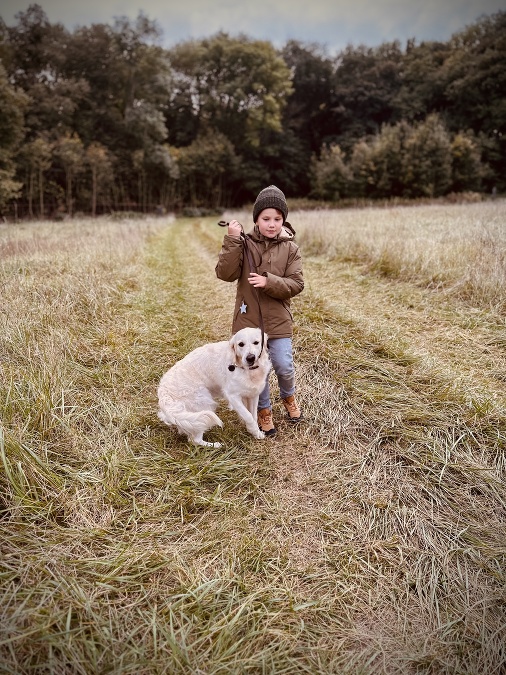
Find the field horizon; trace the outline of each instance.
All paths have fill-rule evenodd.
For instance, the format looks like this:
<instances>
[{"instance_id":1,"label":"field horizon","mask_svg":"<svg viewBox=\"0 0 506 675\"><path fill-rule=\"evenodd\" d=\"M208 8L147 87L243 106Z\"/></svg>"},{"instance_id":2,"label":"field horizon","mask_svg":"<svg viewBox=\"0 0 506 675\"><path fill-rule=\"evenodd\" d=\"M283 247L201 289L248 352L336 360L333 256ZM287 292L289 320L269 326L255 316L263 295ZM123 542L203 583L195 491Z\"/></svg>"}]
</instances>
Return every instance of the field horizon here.
<instances>
[{"instance_id":1,"label":"field horizon","mask_svg":"<svg viewBox=\"0 0 506 675\"><path fill-rule=\"evenodd\" d=\"M208 432L206 439L224 443L221 449L196 447L157 419L156 386L171 364L200 344L229 338L235 286L216 280L214 269L223 234L213 218L97 219L0 225L0 279L3 301L0 311L0 506L1 550L0 673L164 673L469 674L502 675L506 666L506 487L506 200L485 203L290 213L304 260L305 291L294 300L297 387L306 420L295 428L286 421L279 400L274 406L278 437L255 442L224 405L217 410L225 425ZM232 214L248 227L252 215L236 210Z\"/></svg>"}]
</instances>

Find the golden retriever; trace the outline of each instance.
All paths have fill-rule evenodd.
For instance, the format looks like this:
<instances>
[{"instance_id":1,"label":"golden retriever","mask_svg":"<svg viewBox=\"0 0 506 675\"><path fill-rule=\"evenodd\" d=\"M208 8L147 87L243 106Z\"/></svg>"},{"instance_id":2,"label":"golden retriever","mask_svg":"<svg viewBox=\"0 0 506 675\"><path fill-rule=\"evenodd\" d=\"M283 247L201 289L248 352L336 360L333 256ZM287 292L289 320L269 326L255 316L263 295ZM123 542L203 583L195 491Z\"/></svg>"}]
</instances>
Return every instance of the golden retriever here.
<instances>
[{"instance_id":1,"label":"golden retriever","mask_svg":"<svg viewBox=\"0 0 506 675\"><path fill-rule=\"evenodd\" d=\"M198 445L220 447L221 443L210 443L203 440L203 433L215 425L224 426L221 420L215 413L218 398L225 399L231 410L235 410L246 426L249 433L257 440L266 437L257 425L257 408L259 395L264 387L271 365L267 350L267 336L258 328L244 328L234 334L230 340L206 344L193 350L164 374L158 386L159 409L158 416L165 424L176 426L180 433L186 434L189 440Z\"/></svg>"}]
</instances>

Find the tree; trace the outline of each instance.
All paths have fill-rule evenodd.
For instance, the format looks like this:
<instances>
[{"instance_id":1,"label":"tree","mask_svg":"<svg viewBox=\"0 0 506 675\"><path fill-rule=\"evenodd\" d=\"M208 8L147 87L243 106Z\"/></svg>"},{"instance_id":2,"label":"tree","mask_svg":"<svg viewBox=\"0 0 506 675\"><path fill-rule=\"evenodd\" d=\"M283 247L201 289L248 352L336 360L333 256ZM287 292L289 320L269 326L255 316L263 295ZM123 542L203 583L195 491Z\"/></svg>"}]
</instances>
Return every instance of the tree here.
<instances>
[{"instance_id":1,"label":"tree","mask_svg":"<svg viewBox=\"0 0 506 675\"><path fill-rule=\"evenodd\" d=\"M31 4L10 27L0 20L0 167L3 205L19 193L20 181L24 180L23 195L30 213L45 209L64 195L69 212L85 206L95 213L108 198L120 209L138 201L142 208L180 203L237 205L250 201L267 182L280 185L288 195L325 194L375 197L437 195L456 189L506 190L506 11L482 18L445 42L408 43L404 52L396 41L373 48L349 46L335 57L328 57L320 45L289 41L281 51L268 42L220 33L206 39L184 42L167 51L160 46L160 28L141 13L134 22L122 16L110 24L94 24L69 31L62 24L50 22L39 4ZM55 147L49 172L49 147ZM82 157L83 147L88 149L86 162Z\"/></svg>"},{"instance_id":2,"label":"tree","mask_svg":"<svg viewBox=\"0 0 506 675\"><path fill-rule=\"evenodd\" d=\"M235 189L236 198L242 203L254 199L260 190L267 185L271 184L282 186L285 194L301 196L308 194L310 187L310 178L308 168L310 158L307 147L298 135L292 129L288 128L279 132L267 131L262 134L261 141L257 148L252 148L242 156L236 172L238 179Z\"/></svg>"},{"instance_id":3,"label":"tree","mask_svg":"<svg viewBox=\"0 0 506 675\"><path fill-rule=\"evenodd\" d=\"M451 144L448 132L437 114L431 114L427 119L416 126L406 142L405 165L404 172L405 194L409 197L436 197L446 194L451 184Z\"/></svg>"},{"instance_id":4,"label":"tree","mask_svg":"<svg viewBox=\"0 0 506 675\"><path fill-rule=\"evenodd\" d=\"M147 175L150 189L148 195L150 202L162 207L173 208L173 204L176 190L176 184L180 176L180 171L172 148L166 144L159 144L154 146L148 154L145 162Z\"/></svg>"},{"instance_id":5,"label":"tree","mask_svg":"<svg viewBox=\"0 0 506 675\"><path fill-rule=\"evenodd\" d=\"M26 12L21 12L16 15L19 24L7 29L9 57L9 79L28 94L29 102L26 112L26 122L31 138L41 135L56 137L73 130L73 117L79 103L87 92L87 83L81 78L66 78L63 71L70 35L61 24L51 24L41 7L36 4L31 4Z\"/></svg>"},{"instance_id":6,"label":"tree","mask_svg":"<svg viewBox=\"0 0 506 675\"><path fill-rule=\"evenodd\" d=\"M50 168L52 161L52 153L53 145L44 138L39 136L32 141L24 145L22 152L23 162L27 169L28 173L28 183L27 187L28 197L28 214L33 218L33 200L35 189L35 180L37 177L39 201L39 216L44 217L44 173Z\"/></svg>"},{"instance_id":7,"label":"tree","mask_svg":"<svg viewBox=\"0 0 506 675\"><path fill-rule=\"evenodd\" d=\"M309 173L307 169L313 154L319 154L324 139L332 135L332 93L334 69L333 62L325 53L321 46L314 44L305 44L291 39L280 52L292 75L292 93L288 96L283 118L283 132L273 139L273 151L267 164L269 169L275 168L277 178L270 181L284 186L286 192L299 195L307 195L310 189ZM282 161L276 166L276 157L280 157Z\"/></svg>"},{"instance_id":8,"label":"tree","mask_svg":"<svg viewBox=\"0 0 506 675\"><path fill-rule=\"evenodd\" d=\"M360 140L354 145L348 166L351 174L350 189L350 196L362 198L372 196L374 193L375 169L372 146L364 140Z\"/></svg>"},{"instance_id":9,"label":"tree","mask_svg":"<svg viewBox=\"0 0 506 675\"><path fill-rule=\"evenodd\" d=\"M168 145L154 144L148 150L138 149L132 153L132 163L137 176L137 187L138 201L143 211L147 211L149 206L155 201L157 205L170 206L169 202L175 191L170 189L170 182L178 179L180 175L180 168L178 164L179 153L174 153Z\"/></svg>"},{"instance_id":10,"label":"tree","mask_svg":"<svg viewBox=\"0 0 506 675\"><path fill-rule=\"evenodd\" d=\"M453 192L474 191L479 191L484 173L484 168L481 161L481 149L479 145L471 134L458 133L454 138L451 144L452 170L452 179L451 188Z\"/></svg>"},{"instance_id":11,"label":"tree","mask_svg":"<svg viewBox=\"0 0 506 675\"><path fill-rule=\"evenodd\" d=\"M378 133L382 125L396 122L399 118L395 101L401 87L401 73L402 53L398 42L384 44L377 48L355 47L349 46L336 57L332 102L333 122L333 130L326 142L338 142L345 151L351 150L352 146L361 138Z\"/></svg>"},{"instance_id":12,"label":"tree","mask_svg":"<svg viewBox=\"0 0 506 675\"><path fill-rule=\"evenodd\" d=\"M451 54L445 65L446 73L447 124L450 130L456 132L471 130L478 136L482 137L483 159L492 169L494 177L490 182L501 190L506 190L506 106L504 93L506 89L506 11L502 11L488 17L484 17L454 36L450 42Z\"/></svg>"},{"instance_id":13,"label":"tree","mask_svg":"<svg viewBox=\"0 0 506 675\"><path fill-rule=\"evenodd\" d=\"M56 78L65 59L65 50L64 46L69 36L62 24L51 24L41 6L37 4L31 4L25 12L16 13L17 25L7 28L6 37L8 41L9 61L9 74L16 85L27 91L36 84L42 82L48 82Z\"/></svg>"},{"instance_id":14,"label":"tree","mask_svg":"<svg viewBox=\"0 0 506 675\"><path fill-rule=\"evenodd\" d=\"M384 125L378 135L371 140L371 151L370 160L373 166L372 174L370 178L373 188L370 193L372 197L387 198L406 195L406 167L409 163L409 146L413 133L413 128L405 121L392 125Z\"/></svg>"},{"instance_id":15,"label":"tree","mask_svg":"<svg viewBox=\"0 0 506 675\"><path fill-rule=\"evenodd\" d=\"M235 172L238 160L231 142L223 134L210 131L201 135L187 147L178 149L178 164L182 186L185 191L181 196L195 206L202 205L222 206L224 202L225 179L228 172Z\"/></svg>"},{"instance_id":16,"label":"tree","mask_svg":"<svg viewBox=\"0 0 506 675\"><path fill-rule=\"evenodd\" d=\"M341 149L338 145L332 145L322 149L319 159L314 156L311 165L311 183L312 189L311 194L314 198L336 201L343 197L349 189L349 185L351 181L351 175L349 170L345 163L344 155Z\"/></svg>"},{"instance_id":17,"label":"tree","mask_svg":"<svg viewBox=\"0 0 506 675\"><path fill-rule=\"evenodd\" d=\"M130 202L138 191L139 179L142 175L144 160L133 162L134 157L147 157L167 139L167 131L164 115L167 100L170 95L171 79L170 65L166 51L155 44L159 37L159 28L141 13L134 22L124 18L117 19L113 25L96 24L78 29L69 41L64 72L68 79L84 79L88 87L88 93L79 105L75 115L76 127L84 144L100 143L115 160L115 194L121 193L123 201ZM158 177L153 175L153 189L160 191L165 180L165 176ZM142 195L142 203L146 204L147 194L142 186Z\"/></svg>"},{"instance_id":18,"label":"tree","mask_svg":"<svg viewBox=\"0 0 506 675\"><path fill-rule=\"evenodd\" d=\"M284 61L270 43L248 39L245 35L234 39L223 32L208 39L181 43L169 51L174 77L174 86L167 113L170 145L185 143L180 149L182 158L186 153L183 147L191 147L190 157L201 144L208 146L207 138L215 132L232 144L233 157L240 157L240 162L234 161L220 179L221 187L218 191L224 199L239 203L252 198L254 192L270 170L270 150L283 133L283 112L287 97L291 92L290 71ZM182 182L190 189L182 175Z\"/></svg>"},{"instance_id":19,"label":"tree","mask_svg":"<svg viewBox=\"0 0 506 675\"><path fill-rule=\"evenodd\" d=\"M138 204L140 204L143 211L146 211L147 200L146 185L145 155L144 149L137 149L132 154L132 164L137 176L138 194L137 196Z\"/></svg>"},{"instance_id":20,"label":"tree","mask_svg":"<svg viewBox=\"0 0 506 675\"><path fill-rule=\"evenodd\" d=\"M331 58L327 57L319 45L306 45L290 39L281 53L287 65L292 72L292 92L288 98L284 116L287 127L292 130L307 147L310 153L319 152L322 144L323 138L331 133L332 126L332 115L331 111L334 68Z\"/></svg>"},{"instance_id":21,"label":"tree","mask_svg":"<svg viewBox=\"0 0 506 675\"><path fill-rule=\"evenodd\" d=\"M14 160L14 156L24 136L24 118L23 111L26 107L28 101L26 96L9 83L6 71L0 62L0 99L2 103L0 107L0 211L2 211L10 200L18 196L22 184L15 180L16 167Z\"/></svg>"},{"instance_id":22,"label":"tree","mask_svg":"<svg viewBox=\"0 0 506 675\"><path fill-rule=\"evenodd\" d=\"M266 129L280 131L282 127L282 113L287 97L291 92L290 73L285 63L269 42L252 40L243 35L233 39L223 32L207 39L182 43L170 50L170 57L175 76L173 98L180 106L184 95L187 99L186 109L198 120L198 125L192 125L196 134L201 129L213 128L228 137L238 152L248 146L258 146L261 134ZM173 113L169 110L168 117L170 129L170 121Z\"/></svg>"},{"instance_id":23,"label":"tree","mask_svg":"<svg viewBox=\"0 0 506 675\"><path fill-rule=\"evenodd\" d=\"M72 217L73 211L73 198L72 194L74 177L82 170L82 164L84 157L83 146L82 142L78 136L66 134L58 140L55 146L55 154L59 159L64 169L66 178L66 202L68 215Z\"/></svg>"},{"instance_id":24,"label":"tree","mask_svg":"<svg viewBox=\"0 0 506 675\"><path fill-rule=\"evenodd\" d=\"M92 178L92 191L91 208L92 216L96 217L97 199L99 193L103 192L105 186L110 182L112 173L112 165L106 148L99 143L94 142L85 151L86 160L91 170Z\"/></svg>"},{"instance_id":25,"label":"tree","mask_svg":"<svg viewBox=\"0 0 506 675\"><path fill-rule=\"evenodd\" d=\"M393 104L397 111L398 117L411 123L424 120L430 113L437 112L442 114L446 111L447 103L445 91L446 83L446 63L451 54L451 49L447 43L433 41L423 42L418 46L414 40L410 40L407 45L406 52L401 61L400 68L401 86L397 94L394 98Z\"/></svg>"},{"instance_id":26,"label":"tree","mask_svg":"<svg viewBox=\"0 0 506 675\"><path fill-rule=\"evenodd\" d=\"M483 131L490 134L494 129L506 133L506 109L504 95L506 88L506 10L488 17L484 17L461 32L455 34L450 42L451 54L445 63L446 73L446 93L449 114L448 121L451 130L457 131L470 128L476 133Z\"/></svg>"}]
</instances>

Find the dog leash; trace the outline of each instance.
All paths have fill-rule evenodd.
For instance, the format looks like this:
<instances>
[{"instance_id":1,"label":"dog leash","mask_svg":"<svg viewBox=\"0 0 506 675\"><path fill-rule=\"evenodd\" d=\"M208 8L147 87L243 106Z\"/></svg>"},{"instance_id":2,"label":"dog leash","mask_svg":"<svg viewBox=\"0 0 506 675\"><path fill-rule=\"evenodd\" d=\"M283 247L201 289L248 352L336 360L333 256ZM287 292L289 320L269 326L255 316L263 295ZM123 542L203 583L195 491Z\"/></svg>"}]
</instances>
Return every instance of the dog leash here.
<instances>
[{"instance_id":1,"label":"dog leash","mask_svg":"<svg viewBox=\"0 0 506 675\"><path fill-rule=\"evenodd\" d=\"M248 241L250 235L246 235L241 224L241 232L240 237L243 241L243 248L245 249L250 271L251 272L258 274L256 265L254 263ZM261 334L261 347L260 356L263 352L265 339L265 335L263 317L262 313L258 288L254 287L255 296L257 301ZM224 221L219 221L218 224L221 227L228 227L228 222Z\"/></svg>"}]
</instances>

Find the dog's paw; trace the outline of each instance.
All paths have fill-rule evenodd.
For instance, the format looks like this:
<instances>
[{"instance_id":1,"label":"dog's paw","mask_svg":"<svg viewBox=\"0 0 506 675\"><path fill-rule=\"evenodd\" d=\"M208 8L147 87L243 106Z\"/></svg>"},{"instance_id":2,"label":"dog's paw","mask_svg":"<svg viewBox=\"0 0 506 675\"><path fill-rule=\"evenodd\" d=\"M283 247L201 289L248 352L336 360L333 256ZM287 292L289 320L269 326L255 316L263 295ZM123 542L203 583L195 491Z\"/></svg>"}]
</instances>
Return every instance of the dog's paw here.
<instances>
[{"instance_id":1,"label":"dog's paw","mask_svg":"<svg viewBox=\"0 0 506 675\"><path fill-rule=\"evenodd\" d=\"M256 438L258 440L263 440L265 437L265 433L262 431L258 429L257 429L252 432L251 432L255 439Z\"/></svg>"},{"instance_id":2,"label":"dog's paw","mask_svg":"<svg viewBox=\"0 0 506 675\"><path fill-rule=\"evenodd\" d=\"M208 442L204 440L193 440L194 445L204 446L202 447L221 448L222 444L218 442Z\"/></svg>"}]
</instances>

